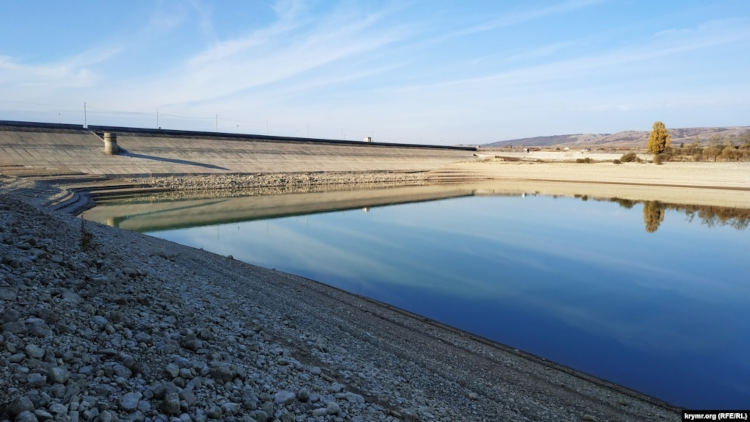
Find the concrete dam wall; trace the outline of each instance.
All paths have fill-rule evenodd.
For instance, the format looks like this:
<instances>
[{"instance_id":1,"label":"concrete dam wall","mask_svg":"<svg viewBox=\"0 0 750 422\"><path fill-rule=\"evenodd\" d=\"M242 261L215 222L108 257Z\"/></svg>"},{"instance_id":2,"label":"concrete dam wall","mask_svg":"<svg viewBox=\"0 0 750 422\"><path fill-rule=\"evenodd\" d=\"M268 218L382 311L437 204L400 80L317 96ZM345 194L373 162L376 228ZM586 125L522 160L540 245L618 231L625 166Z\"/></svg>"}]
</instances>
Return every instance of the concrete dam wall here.
<instances>
[{"instance_id":1,"label":"concrete dam wall","mask_svg":"<svg viewBox=\"0 0 750 422\"><path fill-rule=\"evenodd\" d=\"M85 128L75 125L45 124L17 122L0 122L0 172L7 174L83 174L116 176L143 175L239 173L363 171L390 171L401 172L428 171L454 162L470 159L474 153L472 148L358 142L269 136L229 134L96 126ZM115 134L117 151L105 153L105 134Z\"/></svg>"}]
</instances>

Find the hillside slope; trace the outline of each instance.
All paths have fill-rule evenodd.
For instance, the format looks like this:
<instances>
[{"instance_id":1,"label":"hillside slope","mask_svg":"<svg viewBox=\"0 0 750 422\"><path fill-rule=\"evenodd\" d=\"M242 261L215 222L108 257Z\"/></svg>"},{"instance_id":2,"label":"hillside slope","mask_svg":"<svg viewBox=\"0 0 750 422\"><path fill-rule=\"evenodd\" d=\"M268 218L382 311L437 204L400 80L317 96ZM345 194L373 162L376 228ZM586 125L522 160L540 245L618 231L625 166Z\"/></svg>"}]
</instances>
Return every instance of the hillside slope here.
<instances>
[{"instance_id":1,"label":"hillside slope","mask_svg":"<svg viewBox=\"0 0 750 422\"><path fill-rule=\"evenodd\" d=\"M523 138L494 142L483 145L485 147L527 146L559 146L576 147L599 146L636 148L646 148L649 131L623 131L612 134L571 134ZM724 142L731 140L736 142L750 139L750 126L733 126L729 127L669 128L673 144L683 143L687 144L697 140L703 143Z\"/></svg>"}]
</instances>

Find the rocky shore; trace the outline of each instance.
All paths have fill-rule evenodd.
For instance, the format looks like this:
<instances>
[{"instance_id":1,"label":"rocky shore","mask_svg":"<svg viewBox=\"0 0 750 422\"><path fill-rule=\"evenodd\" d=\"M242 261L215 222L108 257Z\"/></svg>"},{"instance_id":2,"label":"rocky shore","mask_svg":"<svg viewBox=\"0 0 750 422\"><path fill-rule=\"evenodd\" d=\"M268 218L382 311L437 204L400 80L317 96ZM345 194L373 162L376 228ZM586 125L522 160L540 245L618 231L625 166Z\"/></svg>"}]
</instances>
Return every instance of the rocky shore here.
<instances>
[{"instance_id":1,"label":"rocky shore","mask_svg":"<svg viewBox=\"0 0 750 422\"><path fill-rule=\"evenodd\" d=\"M200 175L176 177L157 177L135 178L125 179L134 184L146 184L150 186L179 191L194 190L228 191L240 189L279 188L293 189L297 188L375 185L379 186L398 185L411 185L424 183L425 172L395 172L391 171L369 172L313 172L279 173L242 174L226 175Z\"/></svg>"},{"instance_id":2,"label":"rocky shore","mask_svg":"<svg viewBox=\"0 0 750 422\"><path fill-rule=\"evenodd\" d=\"M49 198L61 195L54 187L32 182L13 182L0 188L0 421L113 421L118 420L197 421L214 420L259 421L544 420L680 420L677 411L665 403L506 347L480 339L411 314L298 277L150 237L89 222L45 208Z\"/></svg>"}]
</instances>

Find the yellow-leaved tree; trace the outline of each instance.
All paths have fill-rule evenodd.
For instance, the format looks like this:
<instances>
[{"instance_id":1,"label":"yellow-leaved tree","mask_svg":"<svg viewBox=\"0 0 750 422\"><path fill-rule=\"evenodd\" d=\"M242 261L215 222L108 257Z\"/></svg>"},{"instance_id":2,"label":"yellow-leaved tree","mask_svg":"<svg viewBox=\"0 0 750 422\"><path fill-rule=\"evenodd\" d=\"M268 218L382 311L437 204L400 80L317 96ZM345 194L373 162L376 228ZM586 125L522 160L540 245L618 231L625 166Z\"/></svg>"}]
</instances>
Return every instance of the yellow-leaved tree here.
<instances>
[{"instance_id":1,"label":"yellow-leaved tree","mask_svg":"<svg viewBox=\"0 0 750 422\"><path fill-rule=\"evenodd\" d=\"M646 201L643 205L643 217L645 225L646 230L648 233L652 233L656 231L661 223L664 219L665 215L665 210L663 204L657 201Z\"/></svg>"},{"instance_id":2,"label":"yellow-leaved tree","mask_svg":"<svg viewBox=\"0 0 750 422\"><path fill-rule=\"evenodd\" d=\"M648 152L658 154L663 152L669 147L671 136L667 130L664 124L660 121L656 121L653 125L652 130L649 135L648 142Z\"/></svg>"}]
</instances>

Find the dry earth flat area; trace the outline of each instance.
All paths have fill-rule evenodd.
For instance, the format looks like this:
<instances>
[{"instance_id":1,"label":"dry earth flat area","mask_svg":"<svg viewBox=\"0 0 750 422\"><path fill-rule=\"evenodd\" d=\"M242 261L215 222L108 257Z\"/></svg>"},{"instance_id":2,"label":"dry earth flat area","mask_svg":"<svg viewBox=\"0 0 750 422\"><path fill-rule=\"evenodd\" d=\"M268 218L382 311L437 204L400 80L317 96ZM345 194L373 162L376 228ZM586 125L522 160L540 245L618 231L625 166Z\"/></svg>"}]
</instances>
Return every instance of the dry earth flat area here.
<instances>
[{"instance_id":1,"label":"dry earth flat area","mask_svg":"<svg viewBox=\"0 0 750 422\"><path fill-rule=\"evenodd\" d=\"M606 198L627 195L629 199L656 200L686 204L700 204L742 208L750 208L750 162L724 162L718 163L696 162L671 162L661 165L649 163L626 163L617 165L610 162L590 163L548 162L515 162L475 161L455 163L430 171L425 180L436 182L467 180L481 180L523 186L533 192L532 184L539 183L544 187L557 186L553 192L574 194L591 192L594 196Z\"/></svg>"}]
</instances>

